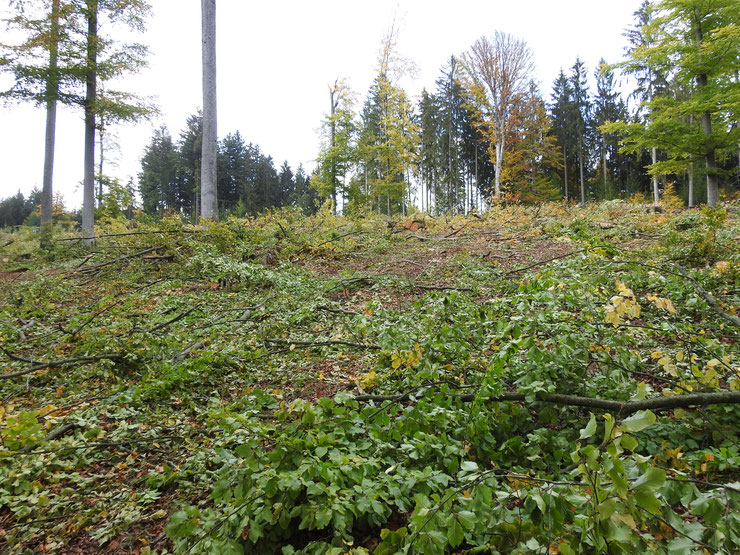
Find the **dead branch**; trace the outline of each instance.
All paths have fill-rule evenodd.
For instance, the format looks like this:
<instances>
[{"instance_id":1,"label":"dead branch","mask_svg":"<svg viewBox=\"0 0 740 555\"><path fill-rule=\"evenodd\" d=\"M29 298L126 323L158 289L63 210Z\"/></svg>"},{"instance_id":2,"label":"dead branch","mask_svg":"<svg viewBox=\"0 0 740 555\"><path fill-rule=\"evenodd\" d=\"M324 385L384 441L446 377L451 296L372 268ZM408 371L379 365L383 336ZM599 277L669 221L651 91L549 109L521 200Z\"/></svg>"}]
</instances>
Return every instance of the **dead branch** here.
<instances>
[{"instance_id":1,"label":"dead branch","mask_svg":"<svg viewBox=\"0 0 740 555\"><path fill-rule=\"evenodd\" d=\"M306 341L292 340L272 339L263 339L265 343L287 346L318 347L325 346L345 346L373 350L379 350L382 348L378 345L344 341L338 340L316 341Z\"/></svg>"},{"instance_id":2,"label":"dead branch","mask_svg":"<svg viewBox=\"0 0 740 555\"><path fill-rule=\"evenodd\" d=\"M450 291L469 292L473 292L473 288L468 288L445 286L441 286L425 285L414 284L412 288L430 291Z\"/></svg>"},{"instance_id":3,"label":"dead branch","mask_svg":"<svg viewBox=\"0 0 740 555\"><path fill-rule=\"evenodd\" d=\"M707 303L719 316L737 327L740 327L740 318L723 310L710 293L705 290L694 278L690 276L687 270L680 265L674 264L674 267L679 271L681 275L691 283L699 294Z\"/></svg>"},{"instance_id":4,"label":"dead branch","mask_svg":"<svg viewBox=\"0 0 740 555\"><path fill-rule=\"evenodd\" d=\"M586 248L574 251L571 251L565 254L549 258L535 263L528 266L507 271L504 275L509 275L522 272L535 267L546 264L553 261L565 258L579 254L590 250Z\"/></svg>"},{"instance_id":5,"label":"dead branch","mask_svg":"<svg viewBox=\"0 0 740 555\"><path fill-rule=\"evenodd\" d=\"M124 256L117 259L92 266L76 269L71 272L76 273L91 273L96 272L103 268L114 264L120 262L134 258L143 256L151 252L161 251L167 247L163 246L156 246L139 251L130 255Z\"/></svg>"},{"instance_id":6,"label":"dead branch","mask_svg":"<svg viewBox=\"0 0 740 555\"><path fill-rule=\"evenodd\" d=\"M201 308L202 304L199 304L194 307L177 315L171 319L152 328L147 333L152 333L159 330L164 328L184 318L193 312Z\"/></svg>"},{"instance_id":7,"label":"dead branch","mask_svg":"<svg viewBox=\"0 0 740 555\"><path fill-rule=\"evenodd\" d=\"M410 239L414 238L419 240L423 242L426 241L446 241L444 240L453 241L457 239L454 237L430 237L422 236L414 234L409 234L406 239Z\"/></svg>"},{"instance_id":8,"label":"dead branch","mask_svg":"<svg viewBox=\"0 0 740 555\"><path fill-rule=\"evenodd\" d=\"M42 369L50 368L57 368L71 364L93 362L104 360L119 360L123 358L124 354L110 353L96 356L78 357L53 361L37 361L20 357L0 347L0 350L11 360L33 364L33 366L27 369L7 374L0 374L0 380L8 379L29 374Z\"/></svg>"},{"instance_id":9,"label":"dead branch","mask_svg":"<svg viewBox=\"0 0 740 555\"><path fill-rule=\"evenodd\" d=\"M167 231L159 230L157 231L131 232L121 233L105 234L92 237L91 239L98 239L102 238L132 236L166 234L173 234L200 233L200 230L173 230ZM74 241L79 241L85 239L90 239L85 237L70 237L68 238L55 239L56 242Z\"/></svg>"},{"instance_id":10,"label":"dead branch","mask_svg":"<svg viewBox=\"0 0 740 555\"><path fill-rule=\"evenodd\" d=\"M358 312L341 309L332 308L327 306L317 306L316 309L336 314L351 315L358 315Z\"/></svg>"},{"instance_id":11,"label":"dead branch","mask_svg":"<svg viewBox=\"0 0 740 555\"><path fill-rule=\"evenodd\" d=\"M718 404L740 404L740 392L697 393L667 397L660 397L636 401L629 401L625 402L560 394L542 394L538 396L535 402L540 402L561 405L598 409L624 416L643 410L669 410L694 406L708 406ZM355 400L362 402L384 402L391 401L398 402L409 401L411 394L399 395L366 395L354 396ZM527 402L526 396L520 393L513 392L485 400L494 402ZM471 402L476 399L476 394L464 394L455 397L462 402Z\"/></svg>"}]
</instances>

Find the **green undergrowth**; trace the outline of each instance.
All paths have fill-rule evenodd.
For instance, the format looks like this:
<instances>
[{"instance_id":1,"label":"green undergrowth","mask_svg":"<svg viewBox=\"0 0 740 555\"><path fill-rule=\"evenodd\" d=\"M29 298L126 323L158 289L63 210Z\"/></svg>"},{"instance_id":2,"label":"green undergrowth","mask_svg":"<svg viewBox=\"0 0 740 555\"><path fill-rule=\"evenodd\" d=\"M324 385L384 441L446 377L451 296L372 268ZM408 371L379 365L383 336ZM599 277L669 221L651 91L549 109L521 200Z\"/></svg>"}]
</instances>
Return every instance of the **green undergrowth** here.
<instances>
[{"instance_id":1,"label":"green undergrowth","mask_svg":"<svg viewBox=\"0 0 740 555\"><path fill-rule=\"evenodd\" d=\"M215 553L731 553L740 550L740 470L737 335L739 253L737 207L650 215L640 206L610 202L582 207L558 205L497 207L479 217L444 219L421 215L391 221L372 215L348 220L323 212L309 219L289 211L195 227L173 218L156 222L111 220L100 227L94 247L87 247L57 231L53 248L40 253L33 232L1 236L0 329L0 550L12 553L60 552ZM699 394L730 395L725 403L631 410L629 403ZM610 406L583 406L583 398L628 403L621 412ZM567 395L581 403L546 402L551 395Z\"/></svg>"}]
</instances>

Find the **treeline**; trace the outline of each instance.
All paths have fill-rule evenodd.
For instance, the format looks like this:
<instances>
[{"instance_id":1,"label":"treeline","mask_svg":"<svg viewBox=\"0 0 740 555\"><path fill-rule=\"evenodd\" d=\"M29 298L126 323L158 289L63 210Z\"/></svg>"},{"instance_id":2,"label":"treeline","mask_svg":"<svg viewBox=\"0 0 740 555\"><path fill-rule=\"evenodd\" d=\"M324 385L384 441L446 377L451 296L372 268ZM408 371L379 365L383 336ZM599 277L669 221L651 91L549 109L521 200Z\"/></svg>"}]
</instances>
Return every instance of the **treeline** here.
<instances>
[{"instance_id":1,"label":"treeline","mask_svg":"<svg viewBox=\"0 0 740 555\"><path fill-rule=\"evenodd\" d=\"M24 224L37 209L41 201L41 191L35 188L26 198L19 190L16 195L0 200L0 228L13 227Z\"/></svg>"},{"instance_id":2,"label":"treeline","mask_svg":"<svg viewBox=\"0 0 740 555\"><path fill-rule=\"evenodd\" d=\"M404 213L412 204L428 212L449 213L470 212L492 198L511 198L534 202L551 199L586 201L639 195L660 203L660 191L670 185L692 205L704 201L716 207L719 187L738 187L739 123L740 104L737 57L740 39L734 31L740 12L740 4L713 0L696 9L668 0L657 2L644 2L635 14L635 26L627 31L628 51L625 59L611 67L602 61L598 68L589 68L579 59L556 77L548 96L535 84L533 54L525 42L500 31L480 38L466 51L446 62L432 91L424 90L418 102L412 102L401 85L404 77L413 73L413 64L396 52L397 35L393 29L383 41L377 64L376 76L360 109L347 83L338 79L330 90L331 109L322 122L322 142L312 183L344 211L356 209ZM632 78L633 89L626 99L618 92L615 69ZM594 70L596 90L589 83L589 71ZM706 179L706 188L693 186Z\"/></svg>"},{"instance_id":3,"label":"treeline","mask_svg":"<svg viewBox=\"0 0 740 555\"><path fill-rule=\"evenodd\" d=\"M318 207L319 199L315 188L311 187L310 179L301 165L294 173L286 161L277 169L271 156L263 153L258 145L245 142L240 133L236 131L225 136L218 146L217 194L220 212L241 216L260 213L266 209L293 206L299 207L306 214L314 213ZM202 116L198 114L189 117L176 142L166 127L162 127L155 131L142 157L142 169L139 175L139 188L143 210L148 214L178 213L195 217L200 214L201 147L202 141Z\"/></svg>"}]
</instances>

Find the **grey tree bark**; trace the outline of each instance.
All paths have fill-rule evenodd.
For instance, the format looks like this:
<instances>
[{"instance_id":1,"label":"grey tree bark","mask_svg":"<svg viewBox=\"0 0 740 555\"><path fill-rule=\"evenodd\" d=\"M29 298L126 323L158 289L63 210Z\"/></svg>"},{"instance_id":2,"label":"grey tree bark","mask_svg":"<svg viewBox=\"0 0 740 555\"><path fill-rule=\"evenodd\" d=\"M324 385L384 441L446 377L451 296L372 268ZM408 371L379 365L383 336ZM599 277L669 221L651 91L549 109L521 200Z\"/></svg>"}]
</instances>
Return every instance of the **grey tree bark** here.
<instances>
[{"instance_id":1,"label":"grey tree bark","mask_svg":"<svg viewBox=\"0 0 740 555\"><path fill-rule=\"evenodd\" d=\"M201 214L203 218L215 220L218 216L217 185L217 93L216 70L216 0L201 0L202 16L202 47L203 97L203 131L201 177Z\"/></svg>"},{"instance_id":2,"label":"grey tree bark","mask_svg":"<svg viewBox=\"0 0 740 555\"><path fill-rule=\"evenodd\" d=\"M712 129L711 114L708 110L702 113L701 124L703 132L706 138L705 147L705 157L707 176L707 205L711 208L716 208L719 198L719 182L717 170L715 147L711 139ZM698 8L694 8L694 35L696 47L701 58L701 44L703 40L703 31ZM708 77L706 73L696 75L696 81L700 94L708 85Z\"/></svg>"},{"instance_id":3,"label":"grey tree bark","mask_svg":"<svg viewBox=\"0 0 740 555\"><path fill-rule=\"evenodd\" d=\"M49 47L49 77L46 84L46 115L45 148L41 208L41 222L42 228L47 228L52 224L53 201L53 175L55 144L57 101L59 90L58 63L59 21L59 0L52 0L51 9L51 39ZM45 233L42 237L42 247L48 239Z\"/></svg>"},{"instance_id":4,"label":"grey tree bark","mask_svg":"<svg viewBox=\"0 0 740 555\"><path fill-rule=\"evenodd\" d=\"M653 193L654 201L654 205L658 206L660 202L659 195L659 180L657 175L653 175L652 178ZM653 147L651 151L652 158L652 162L654 165L657 161L657 148Z\"/></svg>"},{"instance_id":5,"label":"grey tree bark","mask_svg":"<svg viewBox=\"0 0 740 555\"><path fill-rule=\"evenodd\" d=\"M83 209L82 220L83 235L87 237L86 243L91 244L94 236L95 158L96 111L95 106L97 95L98 6L98 0L87 0L87 21L88 25L87 40L86 83L86 95L84 103L85 136L84 145Z\"/></svg>"}]
</instances>

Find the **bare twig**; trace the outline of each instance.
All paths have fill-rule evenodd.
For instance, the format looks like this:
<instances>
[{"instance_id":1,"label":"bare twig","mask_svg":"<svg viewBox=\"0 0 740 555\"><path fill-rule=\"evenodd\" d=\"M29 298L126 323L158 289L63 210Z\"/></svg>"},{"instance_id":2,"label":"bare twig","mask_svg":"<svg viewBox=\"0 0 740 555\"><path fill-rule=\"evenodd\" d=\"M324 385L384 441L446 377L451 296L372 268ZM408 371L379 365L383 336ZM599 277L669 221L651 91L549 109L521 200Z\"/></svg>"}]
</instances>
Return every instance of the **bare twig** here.
<instances>
[{"instance_id":1,"label":"bare twig","mask_svg":"<svg viewBox=\"0 0 740 555\"><path fill-rule=\"evenodd\" d=\"M104 360L120 360L125 355L114 353L110 353L96 356L78 357L53 361L37 361L20 357L11 353L0 346L0 350L11 360L33 364L33 366L27 369L6 374L0 374L0 380L8 379L25 375L32 373L38 370L49 368L58 368L70 364L93 362Z\"/></svg>"}]
</instances>

